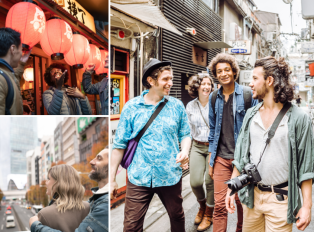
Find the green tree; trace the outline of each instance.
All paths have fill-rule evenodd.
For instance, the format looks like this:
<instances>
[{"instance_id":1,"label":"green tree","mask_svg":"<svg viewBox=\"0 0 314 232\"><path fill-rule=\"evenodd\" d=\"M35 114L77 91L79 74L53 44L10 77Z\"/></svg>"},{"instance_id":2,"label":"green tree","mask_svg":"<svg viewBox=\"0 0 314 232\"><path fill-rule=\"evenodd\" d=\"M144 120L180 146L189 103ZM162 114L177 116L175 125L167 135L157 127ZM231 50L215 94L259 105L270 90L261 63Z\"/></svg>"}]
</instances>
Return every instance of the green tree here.
<instances>
[{"instance_id":1,"label":"green tree","mask_svg":"<svg viewBox=\"0 0 314 232\"><path fill-rule=\"evenodd\" d=\"M0 203L4 195L1 189L0 190Z\"/></svg>"}]
</instances>

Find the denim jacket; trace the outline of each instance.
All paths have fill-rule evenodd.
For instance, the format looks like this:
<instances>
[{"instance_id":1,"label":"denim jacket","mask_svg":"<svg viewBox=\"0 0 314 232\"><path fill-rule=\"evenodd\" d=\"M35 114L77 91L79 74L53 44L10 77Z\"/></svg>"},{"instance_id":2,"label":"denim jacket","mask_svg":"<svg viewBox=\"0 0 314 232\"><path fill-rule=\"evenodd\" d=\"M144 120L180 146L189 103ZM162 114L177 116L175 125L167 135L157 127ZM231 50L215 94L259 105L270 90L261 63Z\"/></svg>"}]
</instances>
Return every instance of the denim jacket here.
<instances>
[{"instance_id":1,"label":"denim jacket","mask_svg":"<svg viewBox=\"0 0 314 232\"><path fill-rule=\"evenodd\" d=\"M101 106L101 114L104 115L108 115L108 97L109 99L108 91L109 89L108 78L103 78L102 81L98 82L99 83L92 84L92 78L90 73L86 72L84 72L83 77L83 81L82 81L84 92L88 94L99 94L100 98Z\"/></svg>"},{"instance_id":2,"label":"denim jacket","mask_svg":"<svg viewBox=\"0 0 314 232\"><path fill-rule=\"evenodd\" d=\"M76 232L109 232L108 221L108 187L106 186L100 190L98 187L92 189L94 195L89 199L90 207L90 212L75 231ZM63 231L53 229L47 226L43 225L39 221L35 221L31 226L31 232L61 232Z\"/></svg>"},{"instance_id":3,"label":"denim jacket","mask_svg":"<svg viewBox=\"0 0 314 232\"><path fill-rule=\"evenodd\" d=\"M209 152L211 152L210 165L212 168L214 165L214 161L216 157L219 139L220 138L222 119L224 103L223 92L221 87L218 92L217 97L215 103L215 112L214 112L211 104L211 100L213 93L210 94L209 99L209 117L210 131L208 139L209 143ZM244 87L235 82L235 89L233 95L233 104L234 126L234 140L236 145L237 140L242 124L245 114L245 107L243 95L243 88ZM252 99L251 107L252 107L258 104L258 100Z\"/></svg>"}]
</instances>

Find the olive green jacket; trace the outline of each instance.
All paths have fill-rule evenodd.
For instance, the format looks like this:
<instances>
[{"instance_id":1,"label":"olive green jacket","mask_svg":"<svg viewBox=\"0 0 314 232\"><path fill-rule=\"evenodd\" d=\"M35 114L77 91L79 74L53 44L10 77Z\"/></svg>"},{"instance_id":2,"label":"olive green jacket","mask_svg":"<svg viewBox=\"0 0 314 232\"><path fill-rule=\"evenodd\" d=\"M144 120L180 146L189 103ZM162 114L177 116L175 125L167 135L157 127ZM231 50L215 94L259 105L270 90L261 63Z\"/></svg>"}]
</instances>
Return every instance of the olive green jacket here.
<instances>
[{"instance_id":1,"label":"olive green jacket","mask_svg":"<svg viewBox=\"0 0 314 232\"><path fill-rule=\"evenodd\" d=\"M299 188L303 181L314 178L314 142L312 126L310 118L308 114L298 107L294 105L285 113L289 118L288 124L289 154L288 201L287 223L291 223L295 222L295 217L302 206L301 201L301 197L299 193ZM254 116L262 105L260 102L259 104L249 109L245 116L237 142L235 150L233 165L234 164L240 173L245 165L250 162L249 154L250 148L250 126ZM250 208L254 208L254 185L250 184L239 191L238 194L241 202Z\"/></svg>"}]
</instances>

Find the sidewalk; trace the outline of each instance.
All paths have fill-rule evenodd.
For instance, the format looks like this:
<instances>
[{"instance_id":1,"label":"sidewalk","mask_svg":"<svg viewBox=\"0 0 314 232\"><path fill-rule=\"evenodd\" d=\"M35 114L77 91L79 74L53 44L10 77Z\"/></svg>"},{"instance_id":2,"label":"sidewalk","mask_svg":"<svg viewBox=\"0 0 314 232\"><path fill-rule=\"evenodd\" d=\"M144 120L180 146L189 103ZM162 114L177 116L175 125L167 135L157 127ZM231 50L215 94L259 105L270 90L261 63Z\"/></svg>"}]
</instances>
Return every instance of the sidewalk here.
<instances>
[{"instance_id":1,"label":"sidewalk","mask_svg":"<svg viewBox=\"0 0 314 232\"><path fill-rule=\"evenodd\" d=\"M170 232L170 223L168 215L157 195L155 195L152 200L144 221L144 232ZM194 223L194 218L197 213L199 206L193 193L190 186L190 175L183 177L182 186L183 206L185 214L186 232L197 232L197 227ZM115 232L123 232L124 208L124 203L118 207L110 211L110 224L111 226L110 231ZM234 232L236 227L237 218L236 213L232 214L228 214L228 223L227 232ZM314 205L313 203L312 212L312 219L310 224L305 231L307 232L314 231ZM205 232L212 232L213 230L212 226ZM313 185L312 197L314 203L314 187ZM293 232L297 232L296 226L294 224L293 228Z\"/></svg>"}]
</instances>

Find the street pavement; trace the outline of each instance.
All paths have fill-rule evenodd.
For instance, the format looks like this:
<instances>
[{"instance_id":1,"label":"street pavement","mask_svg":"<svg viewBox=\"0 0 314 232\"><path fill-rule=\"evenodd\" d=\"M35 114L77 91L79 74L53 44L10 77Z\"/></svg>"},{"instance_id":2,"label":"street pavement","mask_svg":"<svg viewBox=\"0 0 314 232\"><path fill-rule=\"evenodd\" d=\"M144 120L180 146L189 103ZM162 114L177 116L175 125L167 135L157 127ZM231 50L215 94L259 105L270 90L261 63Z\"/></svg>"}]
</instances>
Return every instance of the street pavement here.
<instances>
[{"instance_id":1,"label":"street pavement","mask_svg":"<svg viewBox=\"0 0 314 232\"><path fill-rule=\"evenodd\" d=\"M17 204L13 204L12 207L14 207L15 211L18 215L22 224L23 224L26 229L26 231L30 231L29 225L29 221L30 217L34 216L34 215L31 211L30 209L26 209L21 207L21 206Z\"/></svg>"},{"instance_id":2,"label":"street pavement","mask_svg":"<svg viewBox=\"0 0 314 232\"><path fill-rule=\"evenodd\" d=\"M13 232L20 231L19 225L18 224L16 220L16 216L12 210L11 209L12 214L10 215L13 215L15 219L15 227L13 228L6 228L6 213L5 215L6 209L8 205L3 205L1 206L0 215L0 232Z\"/></svg>"}]
</instances>

